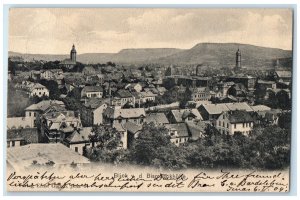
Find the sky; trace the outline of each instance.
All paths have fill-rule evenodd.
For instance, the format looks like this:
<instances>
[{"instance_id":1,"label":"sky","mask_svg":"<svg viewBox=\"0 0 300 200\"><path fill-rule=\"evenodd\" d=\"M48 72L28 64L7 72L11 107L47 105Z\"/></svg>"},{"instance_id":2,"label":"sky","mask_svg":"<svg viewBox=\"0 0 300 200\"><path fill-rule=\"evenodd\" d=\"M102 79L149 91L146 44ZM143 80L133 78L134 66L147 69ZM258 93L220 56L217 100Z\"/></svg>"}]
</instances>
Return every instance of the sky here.
<instances>
[{"instance_id":1,"label":"sky","mask_svg":"<svg viewBox=\"0 0 300 200\"><path fill-rule=\"evenodd\" d=\"M187 49L192 47L198 43L204 42L225 43L229 42L249 44L260 46L278 48L288 50L292 50L292 10L288 9L250 9L246 8L238 9L210 9L212 8L193 9L189 8L185 9L179 8L167 9L149 8L145 9L139 8L134 9L130 8L11 8L9 14L9 51L24 53L53 54L69 54L72 45L75 44L78 54L87 53L116 53L122 49L135 48L174 48Z\"/></svg>"}]
</instances>

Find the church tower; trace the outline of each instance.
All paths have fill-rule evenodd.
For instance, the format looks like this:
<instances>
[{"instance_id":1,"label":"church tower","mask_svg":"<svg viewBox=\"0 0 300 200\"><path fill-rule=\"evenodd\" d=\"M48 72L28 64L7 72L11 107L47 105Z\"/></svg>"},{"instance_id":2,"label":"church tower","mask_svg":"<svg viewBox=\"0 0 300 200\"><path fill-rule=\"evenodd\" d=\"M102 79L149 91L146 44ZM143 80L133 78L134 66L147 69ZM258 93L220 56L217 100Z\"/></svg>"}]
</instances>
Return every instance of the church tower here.
<instances>
[{"instance_id":1,"label":"church tower","mask_svg":"<svg viewBox=\"0 0 300 200\"><path fill-rule=\"evenodd\" d=\"M241 53L239 49L238 49L236 53L236 64L235 68L236 70L241 69Z\"/></svg>"},{"instance_id":2,"label":"church tower","mask_svg":"<svg viewBox=\"0 0 300 200\"><path fill-rule=\"evenodd\" d=\"M70 59L74 62L76 62L76 57L77 51L76 53L75 45L73 44L70 54Z\"/></svg>"}]
</instances>

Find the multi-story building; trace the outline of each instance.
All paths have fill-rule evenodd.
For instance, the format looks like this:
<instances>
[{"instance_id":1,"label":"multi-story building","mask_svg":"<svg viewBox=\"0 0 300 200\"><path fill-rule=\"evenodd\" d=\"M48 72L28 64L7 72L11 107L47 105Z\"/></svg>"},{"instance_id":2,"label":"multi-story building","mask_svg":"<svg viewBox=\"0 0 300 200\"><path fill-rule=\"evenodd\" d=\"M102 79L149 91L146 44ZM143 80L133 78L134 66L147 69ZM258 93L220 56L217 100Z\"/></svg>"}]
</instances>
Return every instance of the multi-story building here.
<instances>
[{"instance_id":1,"label":"multi-story building","mask_svg":"<svg viewBox=\"0 0 300 200\"><path fill-rule=\"evenodd\" d=\"M145 121L146 114L144 108L140 108L122 109L122 108L118 106L113 106L115 107L109 107L104 111L103 116L103 121L105 124L109 124L113 127L115 127L121 124L123 125L124 124L127 122L131 122L139 125L143 124Z\"/></svg>"},{"instance_id":2,"label":"multi-story building","mask_svg":"<svg viewBox=\"0 0 300 200\"><path fill-rule=\"evenodd\" d=\"M100 86L86 86L82 89L81 93L81 97L84 98L102 98L103 96L103 88Z\"/></svg>"},{"instance_id":3,"label":"multi-story building","mask_svg":"<svg viewBox=\"0 0 300 200\"><path fill-rule=\"evenodd\" d=\"M69 133L72 133L74 130L82 127L80 116L80 114L75 114L74 111L60 111L58 112L50 112L42 115L41 118L41 135L46 142L60 142L63 138L63 136Z\"/></svg>"},{"instance_id":4,"label":"multi-story building","mask_svg":"<svg viewBox=\"0 0 300 200\"><path fill-rule=\"evenodd\" d=\"M84 105L81 110L81 114L82 122L84 125L85 126L90 126L103 124L103 113L107 106L109 104L101 99L91 99L87 101L86 101Z\"/></svg>"},{"instance_id":5,"label":"multi-story building","mask_svg":"<svg viewBox=\"0 0 300 200\"><path fill-rule=\"evenodd\" d=\"M243 110L236 110L234 111L230 111L224 112L220 115L216 121L216 127L219 131L220 133L224 134L233 135L236 133L240 133L247 136L251 133L252 129L253 131L254 120L249 113Z\"/></svg>"},{"instance_id":6,"label":"multi-story building","mask_svg":"<svg viewBox=\"0 0 300 200\"><path fill-rule=\"evenodd\" d=\"M35 83L35 84L28 88L27 90L29 94L30 97L36 96L40 97L45 96L49 96L49 90L43 85L39 83Z\"/></svg>"},{"instance_id":7,"label":"multi-story building","mask_svg":"<svg viewBox=\"0 0 300 200\"><path fill-rule=\"evenodd\" d=\"M197 87L199 88L194 88L190 91L192 92L191 96L191 100L194 101L209 101L210 99L210 92L208 88L206 87Z\"/></svg>"}]
</instances>

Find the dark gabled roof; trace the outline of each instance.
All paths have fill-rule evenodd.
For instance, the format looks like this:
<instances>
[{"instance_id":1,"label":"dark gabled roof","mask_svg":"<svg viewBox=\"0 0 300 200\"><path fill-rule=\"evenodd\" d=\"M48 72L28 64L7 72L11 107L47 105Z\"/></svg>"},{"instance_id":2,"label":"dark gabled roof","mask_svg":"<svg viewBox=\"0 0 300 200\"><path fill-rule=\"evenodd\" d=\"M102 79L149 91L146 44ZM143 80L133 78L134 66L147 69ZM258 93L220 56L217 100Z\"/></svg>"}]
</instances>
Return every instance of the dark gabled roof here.
<instances>
[{"instance_id":1,"label":"dark gabled roof","mask_svg":"<svg viewBox=\"0 0 300 200\"><path fill-rule=\"evenodd\" d=\"M255 120L252 117L248 112L240 110L235 110L237 111L232 111L228 113L228 118L231 124L232 123L241 123L248 122L252 122Z\"/></svg>"},{"instance_id":2,"label":"dark gabled roof","mask_svg":"<svg viewBox=\"0 0 300 200\"><path fill-rule=\"evenodd\" d=\"M280 77L285 78L291 78L291 71L278 71L274 72L278 75L278 77L282 78Z\"/></svg>"},{"instance_id":3,"label":"dark gabled roof","mask_svg":"<svg viewBox=\"0 0 300 200\"><path fill-rule=\"evenodd\" d=\"M179 137L188 137L189 135L188 128L187 130L187 125L184 123L179 123L175 124L166 124L165 127L170 130L176 130Z\"/></svg>"},{"instance_id":4,"label":"dark gabled roof","mask_svg":"<svg viewBox=\"0 0 300 200\"><path fill-rule=\"evenodd\" d=\"M92 127L83 127L82 129L74 130L72 134L65 140L69 143L78 143L85 142L89 141L89 136L92 132Z\"/></svg>"},{"instance_id":5,"label":"dark gabled roof","mask_svg":"<svg viewBox=\"0 0 300 200\"><path fill-rule=\"evenodd\" d=\"M156 124L168 124L169 122L165 114L163 113L151 113L147 115L145 119L146 122L149 123L154 122Z\"/></svg>"},{"instance_id":6,"label":"dark gabled roof","mask_svg":"<svg viewBox=\"0 0 300 200\"><path fill-rule=\"evenodd\" d=\"M108 107L104 112L104 115L108 117L109 118L113 119L122 118L135 118L144 117L146 116L144 108L136 108L124 109L112 107Z\"/></svg>"},{"instance_id":7,"label":"dark gabled roof","mask_svg":"<svg viewBox=\"0 0 300 200\"><path fill-rule=\"evenodd\" d=\"M92 99L87 99L85 103L84 104L85 107L93 109L99 108L100 106L106 103L108 104L109 103L109 99L105 99L91 98Z\"/></svg>"},{"instance_id":8,"label":"dark gabled roof","mask_svg":"<svg viewBox=\"0 0 300 200\"><path fill-rule=\"evenodd\" d=\"M54 105L59 106L63 108L65 107L65 105L62 101L54 100L44 100L36 104L33 104L26 108L25 110L31 110L44 111L48 109L50 107Z\"/></svg>"},{"instance_id":9,"label":"dark gabled roof","mask_svg":"<svg viewBox=\"0 0 300 200\"><path fill-rule=\"evenodd\" d=\"M123 128L130 132L135 134L136 133L142 130L142 126L136 124L131 122L126 122L123 126Z\"/></svg>"},{"instance_id":10,"label":"dark gabled roof","mask_svg":"<svg viewBox=\"0 0 300 200\"><path fill-rule=\"evenodd\" d=\"M121 98L128 98L133 96L129 91L122 89L120 90L118 90L116 96L120 97Z\"/></svg>"},{"instance_id":11,"label":"dark gabled roof","mask_svg":"<svg viewBox=\"0 0 300 200\"><path fill-rule=\"evenodd\" d=\"M100 86L86 86L83 88L83 92L102 92L103 90L104 89Z\"/></svg>"},{"instance_id":12,"label":"dark gabled roof","mask_svg":"<svg viewBox=\"0 0 300 200\"><path fill-rule=\"evenodd\" d=\"M27 144L28 143L38 143L39 141L39 137L38 132L36 128L24 128L26 129L12 130L8 130L7 133L7 139L8 141L19 140L25 140Z\"/></svg>"}]
</instances>

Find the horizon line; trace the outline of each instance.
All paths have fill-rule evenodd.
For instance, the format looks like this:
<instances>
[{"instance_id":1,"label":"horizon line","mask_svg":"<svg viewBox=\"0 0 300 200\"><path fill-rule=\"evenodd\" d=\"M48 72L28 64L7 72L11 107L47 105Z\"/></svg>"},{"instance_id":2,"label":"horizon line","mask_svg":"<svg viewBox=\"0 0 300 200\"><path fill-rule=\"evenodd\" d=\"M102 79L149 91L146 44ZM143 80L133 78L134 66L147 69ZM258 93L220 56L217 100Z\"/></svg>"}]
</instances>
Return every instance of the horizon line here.
<instances>
[{"instance_id":1,"label":"horizon line","mask_svg":"<svg viewBox=\"0 0 300 200\"><path fill-rule=\"evenodd\" d=\"M119 53L123 50L131 50L148 49L173 49L184 50L188 50L193 48L200 44L229 44L242 45L246 45L258 47L276 49L286 51L293 51L293 47L292 49L285 49L277 47L260 46L255 44L244 43L228 42L199 42L201 43L197 43L190 48L185 48L187 49L182 48L170 47L152 47L146 48L148 47L142 48L124 48L119 50L115 52L87 52L78 54L76 55L89 54L115 54ZM69 53L62 54L42 53L31 53L14 51L8 50L8 53L12 52L13 53L23 54L27 54L34 55L32 54L45 55L69 55ZM76 48L76 44L77 43L72 43L71 48L73 44L75 44L75 48Z\"/></svg>"}]
</instances>

